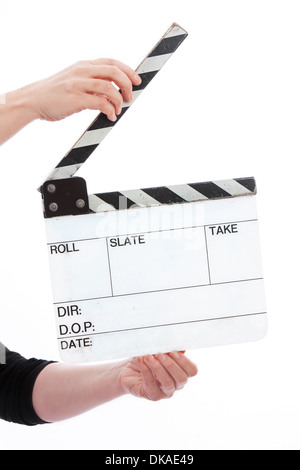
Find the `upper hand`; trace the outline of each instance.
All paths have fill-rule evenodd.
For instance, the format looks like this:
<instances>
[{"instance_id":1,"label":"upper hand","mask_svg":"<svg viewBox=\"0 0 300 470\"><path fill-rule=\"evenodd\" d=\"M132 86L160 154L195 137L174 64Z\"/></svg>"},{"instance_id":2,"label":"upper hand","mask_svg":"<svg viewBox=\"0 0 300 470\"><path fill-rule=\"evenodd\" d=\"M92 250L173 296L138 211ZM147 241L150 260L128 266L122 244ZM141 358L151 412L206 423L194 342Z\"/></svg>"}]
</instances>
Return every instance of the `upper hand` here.
<instances>
[{"instance_id":1,"label":"upper hand","mask_svg":"<svg viewBox=\"0 0 300 470\"><path fill-rule=\"evenodd\" d=\"M129 103L132 99L132 85L139 85L141 81L140 77L128 66L119 61L112 59L98 59L89 61L81 61L67 68L51 77L29 85L24 89L28 94L31 108L33 109L37 118L43 119L49 121L56 121L86 109L98 110L106 114L111 121L115 121L117 115L121 113L122 107L123 99ZM117 90L113 83L118 86L122 93Z\"/></svg>"},{"instance_id":2,"label":"upper hand","mask_svg":"<svg viewBox=\"0 0 300 470\"><path fill-rule=\"evenodd\" d=\"M157 401L164 398L170 398L176 390L182 389L189 379L197 374L197 367L181 352L172 352L167 354L150 355L131 359L124 368L121 374L121 385L126 392L138 397L146 398L153 401Z\"/></svg>"}]
</instances>

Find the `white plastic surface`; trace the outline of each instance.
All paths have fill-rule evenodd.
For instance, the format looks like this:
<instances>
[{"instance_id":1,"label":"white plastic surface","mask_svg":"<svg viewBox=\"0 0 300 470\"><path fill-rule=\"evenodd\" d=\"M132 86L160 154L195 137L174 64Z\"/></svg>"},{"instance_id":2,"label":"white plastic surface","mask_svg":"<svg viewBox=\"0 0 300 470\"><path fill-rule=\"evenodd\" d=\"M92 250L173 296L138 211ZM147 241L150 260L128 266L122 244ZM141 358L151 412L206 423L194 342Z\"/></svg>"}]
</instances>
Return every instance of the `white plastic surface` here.
<instances>
[{"instance_id":1,"label":"white plastic surface","mask_svg":"<svg viewBox=\"0 0 300 470\"><path fill-rule=\"evenodd\" d=\"M67 362L83 362L105 360L175 350L182 350L248 341L259 340L266 334L267 322L255 196L247 196L147 208L141 208L95 214L47 219L46 224L58 342L61 359Z\"/></svg>"}]
</instances>

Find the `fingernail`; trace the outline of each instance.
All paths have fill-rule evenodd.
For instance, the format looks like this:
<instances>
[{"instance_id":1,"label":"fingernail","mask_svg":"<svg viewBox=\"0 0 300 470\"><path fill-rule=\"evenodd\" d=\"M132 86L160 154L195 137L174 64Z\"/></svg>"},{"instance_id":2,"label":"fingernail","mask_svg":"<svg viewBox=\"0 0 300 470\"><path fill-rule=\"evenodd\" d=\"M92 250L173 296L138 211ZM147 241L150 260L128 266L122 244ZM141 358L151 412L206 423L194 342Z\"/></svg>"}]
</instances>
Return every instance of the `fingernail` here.
<instances>
[{"instance_id":1,"label":"fingernail","mask_svg":"<svg viewBox=\"0 0 300 470\"><path fill-rule=\"evenodd\" d=\"M135 74L134 78L137 83L140 84L141 84L142 81L140 76L137 74Z\"/></svg>"},{"instance_id":2,"label":"fingernail","mask_svg":"<svg viewBox=\"0 0 300 470\"><path fill-rule=\"evenodd\" d=\"M161 353L160 352L157 356L158 359L163 362L166 360L166 355Z\"/></svg>"},{"instance_id":3,"label":"fingernail","mask_svg":"<svg viewBox=\"0 0 300 470\"><path fill-rule=\"evenodd\" d=\"M179 385L176 387L178 391L179 390L180 390L184 388L184 385Z\"/></svg>"},{"instance_id":4,"label":"fingernail","mask_svg":"<svg viewBox=\"0 0 300 470\"><path fill-rule=\"evenodd\" d=\"M111 118L111 121L115 122L117 120L117 116L115 115L114 114Z\"/></svg>"},{"instance_id":5,"label":"fingernail","mask_svg":"<svg viewBox=\"0 0 300 470\"><path fill-rule=\"evenodd\" d=\"M154 363L155 362L155 358L151 355L147 355L149 356L146 356L146 360L151 363Z\"/></svg>"},{"instance_id":6,"label":"fingernail","mask_svg":"<svg viewBox=\"0 0 300 470\"><path fill-rule=\"evenodd\" d=\"M180 355L177 351L173 351L172 354L177 360L180 356Z\"/></svg>"}]
</instances>

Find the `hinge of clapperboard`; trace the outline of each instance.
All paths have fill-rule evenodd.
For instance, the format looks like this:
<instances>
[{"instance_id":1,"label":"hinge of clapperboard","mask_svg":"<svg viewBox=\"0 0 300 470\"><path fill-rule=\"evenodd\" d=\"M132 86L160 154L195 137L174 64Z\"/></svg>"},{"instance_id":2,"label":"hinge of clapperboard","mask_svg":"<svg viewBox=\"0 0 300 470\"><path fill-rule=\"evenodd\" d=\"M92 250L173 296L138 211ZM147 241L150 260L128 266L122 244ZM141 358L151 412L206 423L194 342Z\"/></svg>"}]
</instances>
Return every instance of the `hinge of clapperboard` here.
<instances>
[{"instance_id":1,"label":"hinge of clapperboard","mask_svg":"<svg viewBox=\"0 0 300 470\"><path fill-rule=\"evenodd\" d=\"M74 177L75 174L112 129L151 81L189 34L175 22L146 57L136 70L142 80L141 86L133 86L133 100L129 103L124 101L122 111L115 122L110 121L105 114L100 113L90 126L52 172L40 188L42 194L45 218L49 218L70 215L77 215L134 208L200 201L210 199L216 199L247 195L256 194L256 186L254 178L238 178L230 180L216 181L131 190L88 195L86 181L80 177Z\"/></svg>"}]
</instances>

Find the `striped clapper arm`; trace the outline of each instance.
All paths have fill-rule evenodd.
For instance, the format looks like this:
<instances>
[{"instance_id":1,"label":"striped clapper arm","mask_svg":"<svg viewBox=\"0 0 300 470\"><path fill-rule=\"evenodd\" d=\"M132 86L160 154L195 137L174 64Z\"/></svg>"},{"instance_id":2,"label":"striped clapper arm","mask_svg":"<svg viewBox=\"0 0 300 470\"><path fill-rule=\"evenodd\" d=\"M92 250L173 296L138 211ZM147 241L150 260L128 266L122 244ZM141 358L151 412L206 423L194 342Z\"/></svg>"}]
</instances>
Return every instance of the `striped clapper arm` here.
<instances>
[{"instance_id":1,"label":"striped clapper arm","mask_svg":"<svg viewBox=\"0 0 300 470\"><path fill-rule=\"evenodd\" d=\"M113 211L128 209L150 207L172 204L188 203L192 202L236 197L256 194L256 187L255 178L249 178L239 178L228 180L194 183L179 185L172 185L160 187L146 188L141 189L109 192L89 195L89 203L90 211L94 213L100 212Z\"/></svg>"},{"instance_id":2,"label":"striped clapper arm","mask_svg":"<svg viewBox=\"0 0 300 470\"><path fill-rule=\"evenodd\" d=\"M141 85L137 86L133 86L133 100L129 103L124 101L122 111L115 122L110 121L105 114L101 113L98 116L67 154L62 159L56 167L50 174L46 180L62 179L69 178L75 175L78 170L109 133L155 76L181 44L187 36L187 32L178 25L174 23L138 67L136 71L140 76L142 80Z\"/></svg>"}]
</instances>

